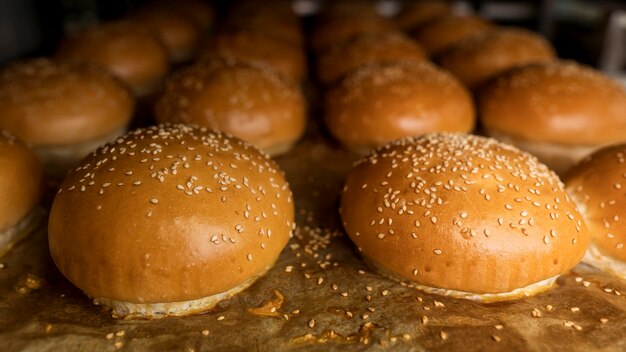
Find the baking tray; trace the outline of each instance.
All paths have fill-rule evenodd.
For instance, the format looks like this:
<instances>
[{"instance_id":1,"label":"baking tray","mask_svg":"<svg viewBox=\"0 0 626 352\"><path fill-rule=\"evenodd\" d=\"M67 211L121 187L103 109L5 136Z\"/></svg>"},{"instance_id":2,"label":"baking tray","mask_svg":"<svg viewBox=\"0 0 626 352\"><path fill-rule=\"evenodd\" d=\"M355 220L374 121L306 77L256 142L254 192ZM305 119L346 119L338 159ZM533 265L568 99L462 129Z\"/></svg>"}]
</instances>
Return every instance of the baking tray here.
<instances>
[{"instance_id":1,"label":"baking tray","mask_svg":"<svg viewBox=\"0 0 626 352\"><path fill-rule=\"evenodd\" d=\"M15 351L270 351L288 350L309 351L459 351L626 351L626 282L582 264L560 278L554 290L517 301L486 304L426 294L378 275L366 266L341 228L337 212L339 194L346 174L358 157L339 148L313 126L305 139L286 155L277 158L294 191L298 228L272 270L248 289L233 298L223 301L212 311L196 316L155 320L117 320L101 307L93 305L86 296L64 279L49 258L46 236L46 224L42 224L34 235L21 243L0 261L0 350Z\"/></svg>"}]
</instances>

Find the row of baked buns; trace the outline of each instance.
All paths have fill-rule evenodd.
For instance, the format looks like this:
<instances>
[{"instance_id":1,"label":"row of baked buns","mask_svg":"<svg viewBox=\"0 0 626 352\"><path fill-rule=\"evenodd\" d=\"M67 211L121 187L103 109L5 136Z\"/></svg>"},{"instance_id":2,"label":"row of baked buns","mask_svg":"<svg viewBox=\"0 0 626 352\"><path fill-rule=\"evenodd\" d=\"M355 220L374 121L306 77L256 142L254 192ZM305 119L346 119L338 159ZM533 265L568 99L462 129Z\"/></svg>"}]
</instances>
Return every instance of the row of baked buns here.
<instances>
[{"instance_id":1,"label":"row of baked buns","mask_svg":"<svg viewBox=\"0 0 626 352\"><path fill-rule=\"evenodd\" d=\"M463 38L440 54L442 69L425 58L437 50L432 43L421 46L396 30L393 21L379 17L369 3L339 2L321 13L310 41L318 57L318 71L327 91L324 107L325 121L333 136L348 147L365 154L346 178L339 211L345 230L367 262L379 273L432 293L483 301L512 299L544 291L585 256L587 262L625 277L622 190L626 144L602 148L607 143L620 141L618 128L600 133L589 124L598 110L615 125L623 121L624 90L601 74L578 64L557 61L550 46L536 34L486 25L475 35ZM267 154L285 152L303 133L306 113L298 81L303 76L303 40L297 17L281 2L269 13L252 1L235 5L214 38L192 50L205 53L169 78L154 110L161 124L126 132L101 128L90 114L91 125L80 121L87 111L132 110L133 95L104 68L44 59L6 69L0 78L0 106L10 107L0 121L14 121L6 128L34 146L38 155L62 154L51 146L68 146L69 142L41 144L18 128L30 123L45 136L78 136L85 150L100 147L72 166L59 187L48 218L48 238L51 256L63 275L95 301L123 317L160 317L200 312L248 287L274 264L295 226L293 197L282 171ZM8 249L38 222L41 173L40 160L12 134L1 132L0 145L0 246ZM528 149L514 134L527 128L550 138L573 126L574 138L600 150L573 168L562 183L557 174L531 154L495 139L474 135L475 111L472 94L478 99L478 113L487 132L499 138L508 138ZM296 56L261 54L259 33L301 51ZM467 49L465 63L480 61L480 67L465 71L444 65L446 55ZM529 59L530 47L544 49L545 57ZM576 150L559 140L547 150ZM60 108L66 120L45 120ZM586 97L583 92L601 95L572 109ZM552 113L556 120L532 115L534 111ZM468 81L462 72L480 75L478 81ZM443 14L442 21L466 21ZM110 86L115 93L116 101L103 91ZM508 120L510 129L491 127ZM86 138L91 130L101 131L97 138ZM326 54L342 59L322 60ZM604 136L600 143L588 136Z\"/></svg>"}]
</instances>

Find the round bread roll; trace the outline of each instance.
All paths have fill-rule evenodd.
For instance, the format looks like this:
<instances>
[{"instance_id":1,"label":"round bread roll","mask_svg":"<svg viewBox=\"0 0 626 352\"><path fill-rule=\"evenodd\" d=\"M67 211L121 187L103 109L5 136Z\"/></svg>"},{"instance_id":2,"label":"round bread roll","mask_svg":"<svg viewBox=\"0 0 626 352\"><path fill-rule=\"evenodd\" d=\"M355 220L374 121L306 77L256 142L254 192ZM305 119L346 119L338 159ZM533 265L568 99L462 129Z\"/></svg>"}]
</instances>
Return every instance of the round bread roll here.
<instances>
[{"instance_id":1,"label":"round bread roll","mask_svg":"<svg viewBox=\"0 0 626 352\"><path fill-rule=\"evenodd\" d=\"M333 46L321 54L318 63L318 78L320 82L327 85L335 82L345 75L361 66L368 64L393 62L398 61L425 61L426 55L419 45L412 40L401 34L389 32L391 33L362 34L355 37L351 40L346 41Z\"/></svg>"},{"instance_id":2,"label":"round bread roll","mask_svg":"<svg viewBox=\"0 0 626 352\"><path fill-rule=\"evenodd\" d=\"M168 71L168 58L167 53L155 34L140 24L131 20L123 20L96 25L65 39L62 43L57 54L58 59L64 60L95 63L104 67L132 88L135 95L144 96L154 92L159 86Z\"/></svg>"},{"instance_id":3,"label":"round bread roll","mask_svg":"<svg viewBox=\"0 0 626 352\"><path fill-rule=\"evenodd\" d=\"M283 7L287 3L279 2L274 2L269 6L266 1L262 3L256 2L242 6L238 2L233 4L230 10L229 15L221 25L221 28L225 31L231 31L247 30L262 33L281 40L304 49L304 36L300 18L293 11L290 7Z\"/></svg>"},{"instance_id":4,"label":"round bread roll","mask_svg":"<svg viewBox=\"0 0 626 352\"><path fill-rule=\"evenodd\" d=\"M288 241L294 222L294 207L290 189L282 173L274 162L254 147L224 134L186 125L161 125L133 131L93 153L67 175L52 205L49 222L49 246L53 260L66 278L100 304L112 309L114 316L132 318L156 318L174 315L184 315L203 311L246 288L271 267Z\"/></svg>"},{"instance_id":5,"label":"round bread roll","mask_svg":"<svg viewBox=\"0 0 626 352\"><path fill-rule=\"evenodd\" d=\"M516 146L533 154L558 173L563 173L579 160L601 146L626 140L626 92L620 84L590 67L583 66L571 61L561 61L527 66L507 72L488 84L479 95L478 102L479 112L486 134Z\"/></svg>"},{"instance_id":6,"label":"round bread roll","mask_svg":"<svg viewBox=\"0 0 626 352\"><path fill-rule=\"evenodd\" d=\"M346 1L331 1L323 3L322 11L318 14L321 19L324 20L338 19L352 17L363 17L376 18L381 17L376 8L376 4L371 1L355 1L350 0Z\"/></svg>"},{"instance_id":7,"label":"round bread roll","mask_svg":"<svg viewBox=\"0 0 626 352\"><path fill-rule=\"evenodd\" d=\"M235 31L222 32L214 37L201 56L205 58L218 57L225 57L247 61L252 61L270 66L297 82L301 81L305 76L307 67L304 51L301 47L293 45L288 42L270 36L261 32L249 30L239 30Z\"/></svg>"},{"instance_id":8,"label":"round bread roll","mask_svg":"<svg viewBox=\"0 0 626 352\"><path fill-rule=\"evenodd\" d=\"M187 18L193 21L197 28L203 31L207 31L211 27L215 20L216 12L212 5L208 1L198 0L179 0L175 1L165 0L159 0L151 2L151 6L158 7L166 11L174 12Z\"/></svg>"},{"instance_id":9,"label":"round bread roll","mask_svg":"<svg viewBox=\"0 0 626 352\"><path fill-rule=\"evenodd\" d=\"M156 33L166 49L168 54L169 60L174 63L179 63L187 61L193 58L201 39L201 31L196 25L193 20L178 13L158 6L142 8L136 15L136 19Z\"/></svg>"},{"instance_id":10,"label":"round bread roll","mask_svg":"<svg viewBox=\"0 0 626 352\"><path fill-rule=\"evenodd\" d=\"M244 31L262 34L292 45L300 50L304 51L304 44L305 40L301 26L299 22L293 23L274 16L264 15L255 15L248 17L237 16L229 18L221 27L224 33Z\"/></svg>"},{"instance_id":11,"label":"round bread roll","mask_svg":"<svg viewBox=\"0 0 626 352\"><path fill-rule=\"evenodd\" d=\"M361 153L365 153L372 149L399 138L438 131L451 132L468 132L473 129L475 122L475 114L472 99L468 91L450 74L426 62L402 62L398 63L364 66L346 77L328 91L325 97L325 122L332 135L349 149Z\"/></svg>"},{"instance_id":12,"label":"round bread roll","mask_svg":"<svg viewBox=\"0 0 626 352\"><path fill-rule=\"evenodd\" d=\"M426 51L431 56L435 56L443 51L464 40L480 34L487 33L495 28L492 24L475 16L457 16L449 15L424 25L416 30L413 36Z\"/></svg>"},{"instance_id":13,"label":"round bread roll","mask_svg":"<svg viewBox=\"0 0 626 352\"><path fill-rule=\"evenodd\" d=\"M306 123L306 111L304 97L296 84L273 70L253 63L229 59L203 61L187 68L172 77L167 84L163 95L156 104L156 117L158 121L192 123L224 131L253 144L273 155L287 151L303 134Z\"/></svg>"},{"instance_id":14,"label":"round bread roll","mask_svg":"<svg viewBox=\"0 0 626 352\"><path fill-rule=\"evenodd\" d=\"M450 5L444 1L428 0L430 1L423 1L415 2L405 5L395 18L394 21L399 29L406 31L410 31L437 19L451 14L451 10Z\"/></svg>"},{"instance_id":15,"label":"round bread roll","mask_svg":"<svg viewBox=\"0 0 626 352\"><path fill-rule=\"evenodd\" d=\"M317 54L321 54L325 50L334 45L350 39L360 34L369 33L388 33L397 31L388 21L380 17L364 16L352 16L348 17L341 17L324 20L317 23L311 36L311 44L313 49Z\"/></svg>"},{"instance_id":16,"label":"round bread roll","mask_svg":"<svg viewBox=\"0 0 626 352\"><path fill-rule=\"evenodd\" d=\"M591 244L583 261L626 279L626 221L626 203L624 199L626 186L626 144L621 144L606 147L593 153L569 171L565 177L566 189L577 204L586 222L591 234Z\"/></svg>"},{"instance_id":17,"label":"round bread roll","mask_svg":"<svg viewBox=\"0 0 626 352\"><path fill-rule=\"evenodd\" d=\"M558 276L576 265L583 256L589 242L589 233L575 205L566 194L558 177L534 157L515 148L484 137L458 134L428 134L421 137L398 140L377 150L359 162L348 176L342 195L340 213L345 229L364 257L384 274L396 279L409 282L419 289L434 293L485 302L516 298L547 290Z\"/></svg>"},{"instance_id":18,"label":"round bread roll","mask_svg":"<svg viewBox=\"0 0 626 352\"><path fill-rule=\"evenodd\" d=\"M87 64L57 62L46 59L27 60L10 66L0 72L0 128L11 132L24 141L32 145L36 153L46 165L48 172L54 175L62 174L86 155L101 145L123 133L133 113L134 105L133 97L122 83L102 68Z\"/></svg>"},{"instance_id":19,"label":"round bread roll","mask_svg":"<svg viewBox=\"0 0 626 352\"><path fill-rule=\"evenodd\" d=\"M18 241L26 237L42 218L42 212L38 205L41 192L42 178L42 168L35 154L12 135L5 131L0 130L0 257L4 256Z\"/></svg>"},{"instance_id":20,"label":"round bread roll","mask_svg":"<svg viewBox=\"0 0 626 352\"><path fill-rule=\"evenodd\" d=\"M537 34L526 30L510 28L490 31L482 35L472 37L459 43L442 53L439 58L440 65L454 74L466 85L472 89L477 89L488 80L509 69L535 63L551 61L556 59L555 52L550 43Z\"/></svg>"}]
</instances>

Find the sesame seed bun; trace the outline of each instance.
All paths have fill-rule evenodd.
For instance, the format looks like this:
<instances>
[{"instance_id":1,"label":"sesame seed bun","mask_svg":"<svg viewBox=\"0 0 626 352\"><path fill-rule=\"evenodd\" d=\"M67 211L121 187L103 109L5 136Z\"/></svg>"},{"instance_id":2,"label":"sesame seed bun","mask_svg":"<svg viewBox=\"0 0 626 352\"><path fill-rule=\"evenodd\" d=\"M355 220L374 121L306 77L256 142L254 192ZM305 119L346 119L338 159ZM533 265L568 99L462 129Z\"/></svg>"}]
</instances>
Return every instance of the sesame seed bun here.
<instances>
[{"instance_id":1,"label":"sesame seed bun","mask_svg":"<svg viewBox=\"0 0 626 352\"><path fill-rule=\"evenodd\" d=\"M626 279L626 202L623 198L626 187L626 143L602 148L586 158L568 172L564 179L568 191L583 215L590 231L592 243L583 261L613 273Z\"/></svg>"},{"instance_id":2,"label":"sesame seed bun","mask_svg":"<svg viewBox=\"0 0 626 352\"><path fill-rule=\"evenodd\" d=\"M168 54L170 62L179 63L187 61L193 58L201 38L201 31L191 19L180 14L157 6L141 8L136 15L136 19L155 33L163 44Z\"/></svg>"},{"instance_id":3,"label":"sesame seed bun","mask_svg":"<svg viewBox=\"0 0 626 352\"><path fill-rule=\"evenodd\" d=\"M469 132L474 128L475 116L472 99L468 91L450 74L426 62L399 62L397 63L365 66L348 75L328 91L325 97L325 122L332 135L350 149L364 154L371 149L385 144L395 139L436 131L459 132Z\"/></svg>"},{"instance_id":4,"label":"sesame seed bun","mask_svg":"<svg viewBox=\"0 0 626 352\"><path fill-rule=\"evenodd\" d=\"M559 173L563 173L584 156L603 145L626 140L626 92L620 84L590 67L583 66L571 61L561 61L527 66L505 73L486 86L479 94L478 103L479 114L486 133L497 138L508 138L507 141L534 154L545 163Z\"/></svg>"},{"instance_id":5,"label":"sesame seed bun","mask_svg":"<svg viewBox=\"0 0 626 352\"><path fill-rule=\"evenodd\" d=\"M320 82L327 85L336 81L345 75L361 66L368 64L393 62L396 61L425 61L426 55L420 46L412 40L399 33L390 32L384 33L365 34L359 35L350 40L337 44L326 50L320 55L317 66L318 78Z\"/></svg>"},{"instance_id":6,"label":"sesame seed bun","mask_svg":"<svg viewBox=\"0 0 626 352\"><path fill-rule=\"evenodd\" d=\"M439 18L450 14L451 10L450 5L444 1L422 1L405 5L394 19L396 26L403 31L408 31L419 27Z\"/></svg>"},{"instance_id":7,"label":"sesame seed bun","mask_svg":"<svg viewBox=\"0 0 626 352\"><path fill-rule=\"evenodd\" d=\"M266 11L241 11L243 12L233 11L220 26L225 31L232 31L247 30L265 34L289 43L300 48L304 48L304 36L300 20L292 11L282 16L279 12Z\"/></svg>"},{"instance_id":8,"label":"sesame seed bun","mask_svg":"<svg viewBox=\"0 0 626 352\"><path fill-rule=\"evenodd\" d=\"M474 36L460 42L442 53L438 59L441 66L451 72L461 80L464 84L473 89L477 89L488 80L509 69L533 63L552 61L556 59L555 52L550 43L536 33L521 29L508 28L490 31L482 35Z\"/></svg>"},{"instance_id":9,"label":"sesame seed bun","mask_svg":"<svg viewBox=\"0 0 626 352\"><path fill-rule=\"evenodd\" d=\"M12 135L0 129L0 257L6 254L15 243L26 236L41 218L41 211L38 206L41 191L42 177L42 168L35 154Z\"/></svg>"},{"instance_id":10,"label":"sesame seed bun","mask_svg":"<svg viewBox=\"0 0 626 352\"><path fill-rule=\"evenodd\" d=\"M347 17L340 17L321 20L317 22L311 35L311 45L314 51L319 54L330 47L337 44L350 39L360 34L369 33L388 33L397 31L393 25L386 20L377 16L351 16Z\"/></svg>"},{"instance_id":11,"label":"sesame seed bun","mask_svg":"<svg viewBox=\"0 0 626 352\"><path fill-rule=\"evenodd\" d=\"M151 318L173 315L182 315L208 309L218 301L240 291L271 267L288 241L294 222L294 208L290 189L277 165L257 149L225 134L187 125L161 125L133 131L94 152L66 176L52 205L49 222L49 244L52 258L65 277L97 302L113 309L116 316Z\"/></svg>"},{"instance_id":12,"label":"sesame seed bun","mask_svg":"<svg viewBox=\"0 0 626 352\"><path fill-rule=\"evenodd\" d=\"M438 19L418 28L412 35L420 44L430 56L435 56L440 53L465 39L493 30L495 27L490 23L475 16L456 16L450 15Z\"/></svg>"},{"instance_id":13,"label":"sesame seed bun","mask_svg":"<svg viewBox=\"0 0 626 352\"><path fill-rule=\"evenodd\" d=\"M57 59L80 62L88 62L100 65L104 67L132 88L135 95L144 96L153 92L158 88L168 69L168 60L167 53L155 34L140 24L131 20L124 20L96 25L65 39L62 43L57 54Z\"/></svg>"},{"instance_id":14,"label":"sesame seed bun","mask_svg":"<svg viewBox=\"0 0 626 352\"><path fill-rule=\"evenodd\" d=\"M535 293L553 282L552 278L569 270L583 257L589 241L589 233L573 202L569 198L557 176L534 157L515 148L484 137L458 134L430 134L417 138L409 138L393 142L377 150L359 162L348 176L342 195L340 212L346 231L364 257L395 278L417 284L418 288L429 287L436 293L446 292L456 297L491 301Z\"/></svg>"},{"instance_id":15,"label":"sesame seed bun","mask_svg":"<svg viewBox=\"0 0 626 352\"><path fill-rule=\"evenodd\" d=\"M46 59L36 59L18 63L4 69L0 74L0 128L9 131L33 146L38 155L52 168L65 163L72 165L94 149L84 148L95 141L100 142L104 139L110 139L124 130L133 113L134 105L133 98L124 85L103 69L87 64L57 62ZM68 155L60 160L46 158L48 152L59 151L61 155Z\"/></svg>"},{"instance_id":16,"label":"sesame seed bun","mask_svg":"<svg viewBox=\"0 0 626 352\"><path fill-rule=\"evenodd\" d=\"M254 144L269 153L276 154L287 151L303 134L306 122L305 101L297 85L270 68L249 62L229 59L205 60L187 68L172 77L167 84L163 95L156 105L156 118L162 122L178 122L191 123L218 129Z\"/></svg>"},{"instance_id":17,"label":"sesame seed bun","mask_svg":"<svg viewBox=\"0 0 626 352\"><path fill-rule=\"evenodd\" d=\"M302 47L296 46L277 38L268 35L258 31L248 30L238 30L236 31L228 31L220 33L211 39L209 43L200 56L204 58L223 57L255 62L270 66L291 79L295 81L300 81L306 76L306 59Z\"/></svg>"},{"instance_id":18,"label":"sesame seed bun","mask_svg":"<svg viewBox=\"0 0 626 352\"><path fill-rule=\"evenodd\" d=\"M159 1L154 1L149 5L158 7L166 11L174 12L183 16L193 21L197 28L203 31L208 31L211 26L214 22L216 14L215 8L211 4L210 2L201 0L179 0L175 1L165 0L157 0Z\"/></svg>"}]
</instances>

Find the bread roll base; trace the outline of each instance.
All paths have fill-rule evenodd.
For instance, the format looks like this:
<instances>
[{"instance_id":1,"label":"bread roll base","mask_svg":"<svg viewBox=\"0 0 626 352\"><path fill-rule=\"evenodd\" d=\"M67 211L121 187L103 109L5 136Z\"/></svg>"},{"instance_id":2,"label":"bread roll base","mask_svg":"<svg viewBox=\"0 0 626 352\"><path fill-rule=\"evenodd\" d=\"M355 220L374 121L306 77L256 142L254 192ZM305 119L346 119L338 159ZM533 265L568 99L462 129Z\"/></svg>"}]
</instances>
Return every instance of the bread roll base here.
<instances>
[{"instance_id":1,"label":"bread roll base","mask_svg":"<svg viewBox=\"0 0 626 352\"><path fill-rule=\"evenodd\" d=\"M44 165L45 173L55 177L63 177L68 170L78 164L85 156L94 151L99 147L113 140L117 137L123 135L126 131L128 127L124 126L96 139L81 143L68 145L42 146L34 146L33 150Z\"/></svg>"},{"instance_id":2,"label":"bread roll base","mask_svg":"<svg viewBox=\"0 0 626 352\"><path fill-rule=\"evenodd\" d=\"M436 294L442 296L464 299L484 303L491 303L495 302L519 299L525 297L529 297L546 291L552 288L556 281L558 275L508 292L496 293L477 293L454 290L442 288L437 288L408 281L393 274L383 268L368 258L364 258L367 264L380 274L393 280L399 282L404 286L414 288L429 294Z\"/></svg>"},{"instance_id":3,"label":"bread roll base","mask_svg":"<svg viewBox=\"0 0 626 352\"><path fill-rule=\"evenodd\" d=\"M103 298L96 298L92 300L95 305L101 305L111 309L111 314L113 318L134 319L158 319L175 316L183 316L197 314L211 309L221 301L229 298L248 288L259 278L265 274L269 268L266 268L262 273L247 280L235 287L231 289L221 293L193 300L177 302L155 303L142 303L128 302Z\"/></svg>"},{"instance_id":4,"label":"bread roll base","mask_svg":"<svg viewBox=\"0 0 626 352\"><path fill-rule=\"evenodd\" d=\"M510 144L535 156L543 163L558 174L562 176L566 172L579 161L596 150L602 147L601 145L594 146L584 145L568 145L556 143L544 142L536 142L516 137L497 131L485 128L485 134L490 137L494 138L504 143Z\"/></svg>"},{"instance_id":5,"label":"bread roll base","mask_svg":"<svg viewBox=\"0 0 626 352\"><path fill-rule=\"evenodd\" d=\"M585 263L612 274L626 280L626 263L620 261L606 255L601 252L601 251L595 244L591 243L582 261Z\"/></svg>"},{"instance_id":6,"label":"bread roll base","mask_svg":"<svg viewBox=\"0 0 626 352\"><path fill-rule=\"evenodd\" d=\"M0 230L0 257L2 257L19 242L27 237L40 223L44 216L44 210L37 206L16 224L9 228Z\"/></svg>"}]
</instances>

